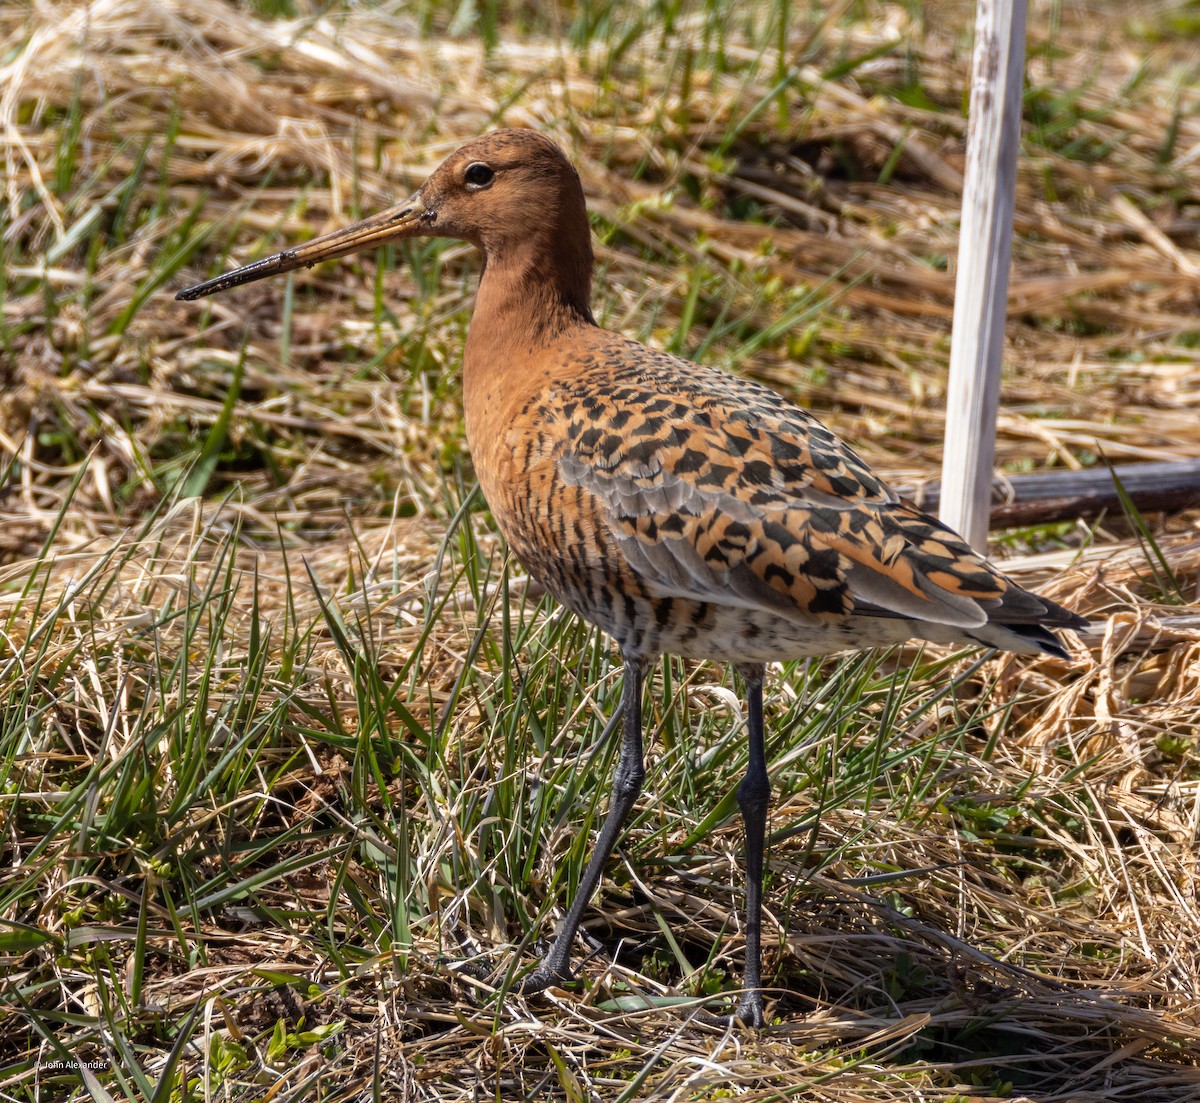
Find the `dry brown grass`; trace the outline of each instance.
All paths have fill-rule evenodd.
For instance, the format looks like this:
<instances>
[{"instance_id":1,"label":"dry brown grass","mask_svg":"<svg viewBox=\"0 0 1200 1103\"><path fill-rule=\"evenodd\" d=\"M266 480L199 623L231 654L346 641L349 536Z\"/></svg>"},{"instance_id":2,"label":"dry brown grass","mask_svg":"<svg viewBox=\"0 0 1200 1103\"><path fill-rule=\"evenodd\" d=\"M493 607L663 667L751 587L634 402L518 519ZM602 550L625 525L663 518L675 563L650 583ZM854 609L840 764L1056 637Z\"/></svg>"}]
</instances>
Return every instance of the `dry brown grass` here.
<instances>
[{"instance_id":1,"label":"dry brown grass","mask_svg":"<svg viewBox=\"0 0 1200 1103\"><path fill-rule=\"evenodd\" d=\"M1124 520L1024 533L995 549L1021 578L1099 621L1070 663L996 660L897 737L902 748L953 741L927 793L916 761L889 762L874 804L838 778L835 752L869 745L880 707L777 763L772 906L781 1021L758 1038L730 1032L689 1004L630 1011L621 996L679 989L679 963L592 961L586 993L495 1003L440 961L458 933L497 961L544 899L580 821L554 824L528 883L512 884L463 811L488 791L503 696L523 679L540 723L559 705L554 688L578 667L577 727L612 703L611 678L535 610L518 680L499 660L497 539L478 511L444 543L464 490L457 359L477 261L462 247L413 254L378 278L370 259L249 288L197 309L170 300L182 282L389 203L464 138L496 124L537 126L562 140L581 167L599 238L598 314L610 325L760 377L817 411L898 483L938 472L969 52L959 6L834 5L823 21L796 15L780 62L770 35L729 23L724 74L682 62L705 32L699 14L574 46L560 33L574 9L504 13L500 45L417 29L422 15L342 8L283 22L217 3L106 2L0 8L0 144L3 154L0 470L14 462L0 501L0 685L4 724L0 920L54 936L51 943L2 942L0 1093L33 1100L53 1050L30 1023L51 1024L75 1053L112 1059L114 1023L130 1033L147 1075L158 1076L190 1011L200 1016L184 1067L205 1068L217 1039L251 1053L218 1087L230 1097L383 1097L907 1100L1008 1097L1162 1103L1200 1098L1200 881L1200 547L1194 515L1150 518L1164 568ZM1200 117L1195 40L1172 31L1190 7L1036 7L998 461L1009 471L1200 455ZM695 964L737 973L737 821L722 822L688 848L698 818L674 817L687 758L665 704L658 794L592 917L604 941L660 948L665 922ZM90 865L70 831L40 858L37 840L92 762L120 762L142 746L159 773L161 829L140 821ZM368 731L361 669L349 660L305 570L353 627L358 616L385 679L416 653L401 700L419 727L453 706L430 782L362 767L363 747L407 738L395 717ZM240 795L164 818L183 780L169 725L149 737L138 724L178 709L217 753L256 716L276 716ZM194 902L243 842L282 837L277 861L311 857L311 864L179 922L181 866L196 857ZM380 939L365 915L387 915L386 821L412 824L414 922L409 956ZM719 672L688 669L672 687L673 709L709 738L733 717ZM204 499L178 502L171 486L220 418L236 363L245 372ZM274 1061L263 1057L272 1028L341 1024L333 1048L299 1040ZM513 777L550 777L569 752L527 744ZM137 947L151 950L140 1006L113 1011L111 991L128 990ZM267 624L275 631L252 704L243 697L253 638ZM208 699L192 713L195 676L158 677L181 654L209 667ZM807 692L776 682L771 713L793 726ZM970 717L982 686L1012 713ZM306 979L318 989L273 986L257 967ZM803 756L832 764L833 782L806 777ZM465 566L477 554L495 558L478 585ZM226 612L202 613L210 584ZM796 65L781 98L772 82Z\"/></svg>"}]
</instances>

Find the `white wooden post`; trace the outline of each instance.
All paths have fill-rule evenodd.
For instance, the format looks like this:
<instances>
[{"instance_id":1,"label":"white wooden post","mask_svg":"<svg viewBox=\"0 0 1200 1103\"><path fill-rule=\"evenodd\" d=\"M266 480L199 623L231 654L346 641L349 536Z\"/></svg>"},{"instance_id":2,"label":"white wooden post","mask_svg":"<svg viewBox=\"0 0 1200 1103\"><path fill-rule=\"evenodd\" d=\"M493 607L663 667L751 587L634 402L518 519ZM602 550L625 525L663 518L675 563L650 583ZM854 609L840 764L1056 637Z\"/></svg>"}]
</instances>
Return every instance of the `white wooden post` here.
<instances>
[{"instance_id":1,"label":"white wooden post","mask_svg":"<svg viewBox=\"0 0 1200 1103\"><path fill-rule=\"evenodd\" d=\"M949 377L940 518L979 551L986 550L1007 296L1016 169L1021 122L1026 0L978 0L975 44Z\"/></svg>"}]
</instances>

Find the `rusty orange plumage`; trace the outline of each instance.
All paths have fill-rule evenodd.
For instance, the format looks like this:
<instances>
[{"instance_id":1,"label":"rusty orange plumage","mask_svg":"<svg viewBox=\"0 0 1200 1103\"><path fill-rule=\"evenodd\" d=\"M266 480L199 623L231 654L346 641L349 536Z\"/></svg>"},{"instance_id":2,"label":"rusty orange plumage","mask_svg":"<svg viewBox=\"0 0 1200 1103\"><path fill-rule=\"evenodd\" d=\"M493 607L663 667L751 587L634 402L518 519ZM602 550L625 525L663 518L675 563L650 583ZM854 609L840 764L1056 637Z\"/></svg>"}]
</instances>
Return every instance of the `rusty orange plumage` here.
<instances>
[{"instance_id":1,"label":"rusty orange plumage","mask_svg":"<svg viewBox=\"0 0 1200 1103\"><path fill-rule=\"evenodd\" d=\"M764 387L659 351L597 327L589 308L593 259L583 187L574 168L556 144L532 130L497 130L466 144L442 163L413 197L384 213L179 293L186 300L410 235L465 239L482 250L485 262L464 355L464 395L468 442L482 490L506 539L521 561L560 601L614 637L625 663L623 736L610 809L583 879L544 959L523 985L532 992L568 975L570 943L644 778L641 732L642 683L647 665L663 652L735 663L748 688L749 766L737 794L746 825L747 905L745 991L735 1014L756 1026L764 1021L759 959L763 847L769 791L761 720L764 663L923 639L943 643L975 643L1025 654L1065 654L1052 629L1081 627L1082 618L1021 588L937 521L897 495L816 418Z\"/></svg>"}]
</instances>

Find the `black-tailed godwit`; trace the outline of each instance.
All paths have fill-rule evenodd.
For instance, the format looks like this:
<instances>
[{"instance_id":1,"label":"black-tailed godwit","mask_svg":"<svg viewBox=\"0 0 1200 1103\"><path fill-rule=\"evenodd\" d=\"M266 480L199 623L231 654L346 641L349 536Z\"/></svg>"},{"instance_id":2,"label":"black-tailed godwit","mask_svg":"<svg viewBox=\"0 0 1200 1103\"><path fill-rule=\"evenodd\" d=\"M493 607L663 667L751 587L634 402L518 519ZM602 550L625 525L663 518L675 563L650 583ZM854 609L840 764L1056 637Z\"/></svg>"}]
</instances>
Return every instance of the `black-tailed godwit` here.
<instances>
[{"instance_id":1,"label":"black-tailed godwit","mask_svg":"<svg viewBox=\"0 0 1200 1103\"><path fill-rule=\"evenodd\" d=\"M522 985L525 992L537 991L569 976L569 953L582 915L643 784L642 689L646 668L663 652L736 664L748 691L749 766L737 793L746 831L745 989L735 1014L750 1025L763 1024L760 937L764 836L770 790L764 749L762 691L765 663L922 640L990 647L1029 655L1066 653L1051 629L1079 628L1085 620L1016 584L939 522L890 490L856 454L810 414L763 386L684 360L596 326L589 304L594 254L580 177L558 146L535 131L506 129L472 140L450 156L409 200L378 215L187 289L176 297L188 300L405 237L436 236L466 240L483 251L484 264L463 362L467 439L479 482L502 533L522 563L558 600L611 635L624 656L623 735L609 811L575 895L543 960Z\"/></svg>"}]
</instances>

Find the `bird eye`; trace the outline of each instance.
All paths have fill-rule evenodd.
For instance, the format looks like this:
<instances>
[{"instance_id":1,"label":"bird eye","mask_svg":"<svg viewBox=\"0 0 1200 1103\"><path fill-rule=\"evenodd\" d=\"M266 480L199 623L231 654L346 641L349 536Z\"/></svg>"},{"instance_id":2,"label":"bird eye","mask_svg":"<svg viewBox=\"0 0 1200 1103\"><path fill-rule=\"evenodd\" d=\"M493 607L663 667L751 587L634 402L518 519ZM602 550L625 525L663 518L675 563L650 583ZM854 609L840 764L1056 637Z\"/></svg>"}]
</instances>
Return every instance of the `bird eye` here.
<instances>
[{"instance_id":1,"label":"bird eye","mask_svg":"<svg viewBox=\"0 0 1200 1103\"><path fill-rule=\"evenodd\" d=\"M464 181L470 190L480 190L486 188L493 182L495 175L494 169L482 162L474 162L467 166L464 175Z\"/></svg>"}]
</instances>

